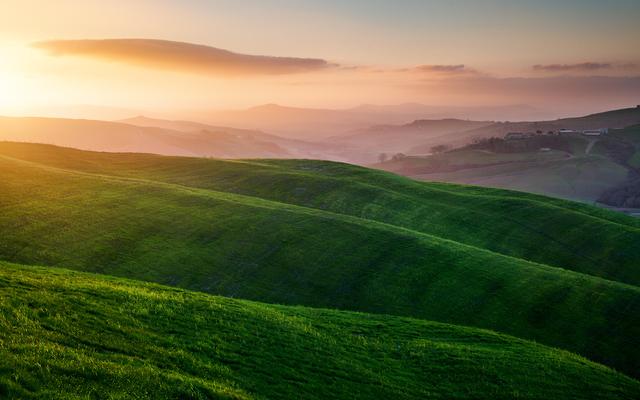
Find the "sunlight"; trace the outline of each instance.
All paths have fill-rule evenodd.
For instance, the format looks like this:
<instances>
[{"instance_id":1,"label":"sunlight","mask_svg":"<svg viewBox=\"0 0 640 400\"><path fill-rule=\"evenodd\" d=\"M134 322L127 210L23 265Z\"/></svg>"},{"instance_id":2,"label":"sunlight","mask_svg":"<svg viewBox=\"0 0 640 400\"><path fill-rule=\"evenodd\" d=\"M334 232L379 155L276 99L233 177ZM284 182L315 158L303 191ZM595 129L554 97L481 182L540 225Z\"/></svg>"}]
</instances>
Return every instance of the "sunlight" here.
<instances>
[{"instance_id":1,"label":"sunlight","mask_svg":"<svg viewBox=\"0 0 640 400\"><path fill-rule=\"evenodd\" d=\"M9 69L7 65L0 65L0 114L15 110L24 107L26 102L26 81L23 75L11 69ZM0 58L7 59L4 54Z\"/></svg>"}]
</instances>

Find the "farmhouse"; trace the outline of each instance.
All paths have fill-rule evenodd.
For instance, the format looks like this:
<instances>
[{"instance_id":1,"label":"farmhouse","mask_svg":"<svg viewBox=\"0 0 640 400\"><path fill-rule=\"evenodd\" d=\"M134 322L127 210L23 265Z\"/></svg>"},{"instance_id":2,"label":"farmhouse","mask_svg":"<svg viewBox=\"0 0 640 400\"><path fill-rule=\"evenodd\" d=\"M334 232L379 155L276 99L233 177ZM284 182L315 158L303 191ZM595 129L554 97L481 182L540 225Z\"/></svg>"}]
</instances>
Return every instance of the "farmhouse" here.
<instances>
[{"instance_id":1,"label":"farmhouse","mask_svg":"<svg viewBox=\"0 0 640 400\"><path fill-rule=\"evenodd\" d=\"M604 128L602 129L598 129L584 130L582 133L583 135L588 136L599 136L604 135L608 133L608 129Z\"/></svg>"},{"instance_id":2,"label":"farmhouse","mask_svg":"<svg viewBox=\"0 0 640 400\"><path fill-rule=\"evenodd\" d=\"M505 140L516 140L525 139L527 136L527 134L520 132L510 132L505 135Z\"/></svg>"},{"instance_id":3,"label":"farmhouse","mask_svg":"<svg viewBox=\"0 0 640 400\"><path fill-rule=\"evenodd\" d=\"M576 133L576 131L571 129L561 129L557 132L560 134L569 134Z\"/></svg>"}]
</instances>

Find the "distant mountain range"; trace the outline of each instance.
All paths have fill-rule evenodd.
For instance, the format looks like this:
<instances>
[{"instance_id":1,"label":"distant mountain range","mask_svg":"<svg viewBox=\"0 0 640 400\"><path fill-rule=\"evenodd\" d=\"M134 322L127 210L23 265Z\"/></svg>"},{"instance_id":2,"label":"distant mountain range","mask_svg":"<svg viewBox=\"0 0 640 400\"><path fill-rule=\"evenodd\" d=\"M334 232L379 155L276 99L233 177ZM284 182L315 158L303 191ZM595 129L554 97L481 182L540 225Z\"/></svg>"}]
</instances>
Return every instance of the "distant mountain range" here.
<instances>
[{"instance_id":1,"label":"distant mountain range","mask_svg":"<svg viewBox=\"0 0 640 400\"><path fill-rule=\"evenodd\" d=\"M117 152L132 152L153 153L165 155L192 156L224 158L321 158L325 152L326 145L309 143L291 139L287 139L257 131L212 126L188 121L170 121L138 117L118 122L87 120L29 117L25 118L9 117L0 117L0 140L33 142L73 147L86 150Z\"/></svg>"},{"instance_id":2,"label":"distant mountain range","mask_svg":"<svg viewBox=\"0 0 640 400\"><path fill-rule=\"evenodd\" d=\"M445 145L457 147L470 143L472 140L491 137L502 137L509 132L530 132L556 130L564 128L578 130L604 128L621 128L640 123L640 108L636 107L576 117L545 121L505 122L462 120L458 119L416 120L410 123L394 125L390 124L373 126L325 139L326 143L343 145L343 157L366 165L375 162L381 153L391 155L395 153L405 153L411 155L422 155L431 153L431 147L438 145Z\"/></svg>"},{"instance_id":3,"label":"distant mountain range","mask_svg":"<svg viewBox=\"0 0 640 400\"><path fill-rule=\"evenodd\" d=\"M419 118L405 122L410 113L420 113L428 108L417 103L398 106L381 106L365 105L349 110L329 110L294 108L269 105L225 115L240 125L213 124L183 120L168 120L140 116L111 122L92 120L28 117L0 117L0 140L35 142L73 147L88 150L118 152L140 152L170 155L227 158L295 158L324 159L366 165L376 163L381 153L392 155L398 153L413 155L428 154L435 145L462 146L477 138L501 136L510 131L543 131L560 129L615 128L640 123L640 108L629 108L580 117L536 122L496 122L492 120L440 119ZM398 123L379 123L387 120L403 120ZM248 124L260 128L246 128Z\"/></svg>"},{"instance_id":4,"label":"distant mountain range","mask_svg":"<svg viewBox=\"0 0 640 400\"><path fill-rule=\"evenodd\" d=\"M459 140L464 141L468 138L461 133L471 130L493 125L494 121L474 121L454 119L441 119L439 120L416 120L408 124L396 125L379 125L359 130L343 135L328 138L325 142L336 143L357 149L361 152L364 162L376 160L378 155L382 153L390 154L406 152L415 146L422 146L426 143L455 142Z\"/></svg>"},{"instance_id":5,"label":"distant mountain range","mask_svg":"<svg viewBox=\"0 0 640 400\"><path fill-rule=\"evenodd\" d=\"M518 120L550 117L549 114L526 105L514 105L490 107L462 107L432 106L415 103L396 105L373 105L367 104L345 109L321 109L290 107L273 104L264 105L242 110L204 112L194 113L191 118L213 124L269 131L281 136L314 141L320 140L377 125L404 124L423 119L464 119L487 120Z\"/></svg>"}]
</instances>

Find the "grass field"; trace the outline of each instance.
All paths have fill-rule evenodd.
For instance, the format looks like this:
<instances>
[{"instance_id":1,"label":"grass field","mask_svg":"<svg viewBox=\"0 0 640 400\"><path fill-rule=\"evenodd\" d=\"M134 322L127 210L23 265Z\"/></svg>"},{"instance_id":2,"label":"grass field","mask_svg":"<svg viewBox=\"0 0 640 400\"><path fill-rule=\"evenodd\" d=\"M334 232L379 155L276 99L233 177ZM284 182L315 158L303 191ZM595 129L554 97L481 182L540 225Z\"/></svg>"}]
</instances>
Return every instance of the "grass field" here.
<instances>
[{"instance_id":1,"label":"grass field","mask_svg":"<svg viewBox=\"0 0 640 400\"><path fill-rule=\"evenodd\" d=\"M593 202L606 190L624 182L627 177L627 170L622 166L608 159L597 156L582 157L542 163L534 162L518 163L468 169L452 172L418 175L414 177L425 180L442 181L509 189L541 194L550 194L562 198Z\"/></svg>"},{"instance_id":2,"label":"grass field","mask_svg":"<svg viewBox=\"0 0 640 400\"><path fill-rule=\"evenodd\" d=\"M640 283L640 273L632 267L640 256L640 248L634 245L639 237L640 221L586 205L515 192L440 184L425 184L391 174L345 164L320 161L264 160L247 162L132 154L97 153L29 144L0 143L0 153L21 160L34 162L41 166L71 171L138 179L154 184L167 183L184 188L204 189L210 194L239 194L276 202L274 206L293 205L375 221L432 235L502 254L633 284ZM567 235L567 228L584 234ZM545 251L540 251L539 244L544 242ZM625 251L611 251L618 247ZM548 224L553 219L557 224Z\"/></svg>"},{"instance_id":3,"label":"grass field","mask_svg":"<svg viewBox=\"0 0 640 400\"><path fill-rule=\"evenodd\" d=\"M636 287L640 272L634 267L640 251L638 220L584 205L521 193L445 184L420 183L386 173L335 163L312 161L263 161L237 162L142 155L90 153L46 146L7 143L0 145L0 232L0 258L8 261L55 266L151 281L205 292L262 301L401 315L492 329L576 352L636 377L640 365L640 289Z\"/></svg>"},{"instance_id":4,"label":"grass field","mask_svg":"<svg viewBox=\"0 0 640 400\"><path fill-rule=\"evenodd\" d=\"M353 398L408 399L632 399L640 397L640 383L612 370L566 352L488 331L398 317L272 305L213 296L166 287L57 269L20 266L0 262L0 397L28 399L129 399L133 398L228 399Z\"/></svg>"}]
</instances>

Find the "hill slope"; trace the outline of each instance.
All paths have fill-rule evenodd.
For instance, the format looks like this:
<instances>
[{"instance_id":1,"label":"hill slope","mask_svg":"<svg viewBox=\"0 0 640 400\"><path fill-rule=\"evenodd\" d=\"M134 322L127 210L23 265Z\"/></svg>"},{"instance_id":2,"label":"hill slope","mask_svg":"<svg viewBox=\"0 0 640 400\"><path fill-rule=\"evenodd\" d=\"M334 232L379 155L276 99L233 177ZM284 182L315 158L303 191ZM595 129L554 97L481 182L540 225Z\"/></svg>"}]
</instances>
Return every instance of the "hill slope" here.
<instances>
[{"instance_id":1,"label":"hill slope","mask_svg":"<svg viewBox=\"0 0 640 400\"><path fill-rule=\"evenodd\" d=\"M640 254L640 221L586 205L523 193L434 183L422 183L379 171L323 161L295 160L236 162L190 158L160 157L152 155L95 153L30 144L0 143L0 153L13 158L67 170L140 179L220 192L229 192L371 220L444 238L494 252L552 266L560 267L632 284L640 284L640 272L635 266ZM544 243L544 251L539 250Z\"/></svg>"},{"instance_id":2,"label":"hill slope","mask_svg":"<svg viewBox=\"0 0 640 400\"><path fill-rule=\"evenodd\" d=\"M602 193L627 181L628 169L605 156L580 154L574 155L559 151L547 152L536 151L517 153L494 153L483 150L470 150L464 149L441 154L423 157L407 157L401 160L391 161L376 165L376 167L420 180L469 184L523 191L562 198L593 203L600 197Z\"/></svg>"},{"instance_id":3,"label":"hill slope","mask_svg":"<svg viewBox=\"0 0 640 400\"><path fill-rule=\"evenodd\" d=\"M637 249L635 219L580 205L531 195L446 185L429 185L370 170L326 162L232 162L139 155L98 154L38 145L4 144L0 164L0 233L0 259L24 263L60 266L163 283L207 292L271 302L329 307L410 316L489 328L569 349L634 375L640 364L640 292L639 288L506 255L480 246L485 216L498 232L513 238L514 251L525 255L529 248L519 248L519 237L531 239L531 231L518 228L529 219L539 221L530 226L555 226L557 236L578 228L581 238L590 228L607 247L597 247L601 257L632 258ZM637 278L637 269L623 265L597 265L600 274L616 275L629 281ZM440 205L450 203L434 221L435 230L409 228L416 215L440 214ZM251 186L257 191L250 195L205 188L210 182L247 192ZM530 245L531 252L544 246L555 252L553 245L538 241ZM576 271L587 269L577 255L572 266ZM202 171L223 171L216 181ZM391 201L403 200L402 207L381 207ZM451 238L461 229L460 242ZM325 196L313 197L324 187ZM340 193L328 188L349 188ZM388 209L407 213L382 213ZM544 231L541 239L555 233ZM382 197L371 196L373 189ZM386 182L386 189L375 187Z\"/></svg>"},{"instance_id":4,"label":"hill slope","mask_svg":"<svg viewBox=\"0 0 640 400\"><path fill-rule=\"evenodd\" d=\"M375 126L328 138L325 142L347 146L351 146L351 152L359 154L361 158L360 163L369 164L377 161L380 154L384 153L388 155L405 152L417 145L422 145L426 143L437 144L444 142L466 141L468 138L459 133L493 124L489 121L471 121L456 119L441 119L439 120L416 120L410 123L401 125L385 125ZM348 153L349 147L345 148Z\"/></svg>"},{"instance_id":5,"label":"hill slope","mask_svg":"<svg viewBox=\"0 0 640 400\"><path fill-rule=\"evenodd\" d=\"M541 131L546 132L550 130L568 129L579 130L607 128L623 128L640 123L640 107L614 110L577 117L565 118L553 120L510 122L498 122L440 136L437 140L427 140L421 144L413 144L412 148L407 148L405 152L412 155L421 155L430 153L430 148L435 144L450 144L457 146L470 143L472 139L495 137L501 137L510 132L532 132Z\"/></svg>"},{"instance_id":6,"label":"hill slope","mask_svg":"<svg viewBox=\"0 0 640 400\"><path fill-rule=\"evenodd\" d=\"M595 137L572 134L559 136L551 135L537 135L516 141L497 138L507 131L528 131L563 128L568 126L577 129L598 127L621 126L640 119L640 108L613 111L579 118L555 121L550 125L535 125L543 123L521 123L516 127L504 124L493 134L494 138L482 141L443 153L424 156L411 156L379 163L376 167L421 180L460 183L519 190L592 203L598 202L618 207L633 207L639 205L633 199L640 180L640 139L638 125L632 125L622 129L611 129L606 135ZM422 149L414 149L418 154Z\"/></svg>"},{"instance_id":7,"label":"hill slope","mask_svg":"<svg viewBox=\"0 0 640 400\"><path fill-rule=\"evenodd\" d=\"M223 133L232 138L237 142L237 148L235 154L241 153L244 145L244 149L245 154L250 154L246 152L247 144L256 143L271 144L272 147L279 147L286 150L286 153L292 157L331 159L341 160L338 154L338 148L324 144L281 137L255 130L236 129L234 128L214 126L192 121L180 121L168 120L149 118L141 116L133 118L126 119L119 122L142 127L153 127L191 133L214 132ZM233 155L226 158L254 158L261 155L259 152L253 152L253 156L250 155L242 156ZM262 153L262 158L264 158L266 153Z\"/></svg>"},{"instance_id":8,"label":"hill slope","mask_svg":"<svg viewBox=\"0 0 640 400\"><path fill-rule=\"evenodd\" d=\"M213 126L188 122L141 119L132 119L131 123L51 118L28 118L0 117L0 140L45 143L88 150L101 151L140 152L169 155L229 158L245 158L270 157L274 158L295 157L307 157L316 155L323 150L323 146L279 137L255 131Z\"/></svg>"},{"instance_id":9,"label":"hill slope","mask_svg":"<svg viewBox=\"0 0 640 400\"><path fill-rule=\"evenodd\" d=\"M499 398L556 399L630 399L640 397L640 384L607 368L565 352L491 332L404 318L271 305L211 296L153 285L51 269L18 266L0 262L0 393L1 397L50 398L62 395L83 398L226 398L230 399L277 398L322 399L326 398L463 399Z\"/></svg>"}]
</instances>

